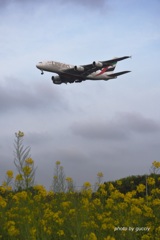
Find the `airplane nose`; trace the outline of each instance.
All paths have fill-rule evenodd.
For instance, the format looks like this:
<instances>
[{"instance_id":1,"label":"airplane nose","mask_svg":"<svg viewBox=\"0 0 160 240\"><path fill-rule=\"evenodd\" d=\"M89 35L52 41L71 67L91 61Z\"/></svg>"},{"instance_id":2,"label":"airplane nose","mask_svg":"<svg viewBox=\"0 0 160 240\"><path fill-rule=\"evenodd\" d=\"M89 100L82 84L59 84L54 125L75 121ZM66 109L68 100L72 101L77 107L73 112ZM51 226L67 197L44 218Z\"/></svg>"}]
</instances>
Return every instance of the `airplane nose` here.
<instances>
[{"instance_id":1,"label":"airplane nose","mask_svg":"<svg viewBox=\"0 0 160 240\"><path fill-rule=\"evenodd\" d=\"M38 64L40 63L36 64L36 66L39 70L40 67L40 64Z\"/></svg>"},{"instance_id":2,"label":"airplane nose","mask_svg":"<svg viewBox=\"0 0 160 240\"><path fill-rule=\"evenodd\" d=\"M37 63L36 67L39 69L41 69L43 65L42 62L38 62L40 63Z\"/></svg>"}]
</instances>

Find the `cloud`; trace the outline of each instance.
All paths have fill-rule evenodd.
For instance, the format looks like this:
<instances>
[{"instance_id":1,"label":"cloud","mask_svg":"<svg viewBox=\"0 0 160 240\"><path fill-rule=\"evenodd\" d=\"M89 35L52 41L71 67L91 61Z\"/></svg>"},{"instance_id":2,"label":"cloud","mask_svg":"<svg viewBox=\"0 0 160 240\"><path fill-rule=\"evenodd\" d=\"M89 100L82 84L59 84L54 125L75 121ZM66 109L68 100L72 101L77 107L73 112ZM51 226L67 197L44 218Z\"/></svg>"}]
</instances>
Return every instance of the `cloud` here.
<instances>
[{"instance_id":1,"label":"cloud","mask_svg":"<svg viewBox=\"0 0 160 240\"><path fill-rule=\"evenodd\" d=\"M97 9L102 8L104 8L106 4L106 0L98 0L100 1L94 0L61 0L58 2L55 0L44 0L46 1L40 0L34 0L34 2L31 0L26 1L18 0L6 0L4 1L0 1L0 7L1 9L7 7L9 5L14 4L12 5L17 4L22 7L32 4L33 5L37 4L37 5L41 4L46 5L52 5L54 8L56 5L56 8L58 4L63 4L68 5L66 4L71 4L79 6L88 7L93 9L93 8Z\"/></svg>"},{"instance_id":2,"label":"cloud","mask_svg":"<svg viewBox=\"0 0 160 240\"><path fill-rule=\"evenodd\" d=\"M112 120L100 121L93 120L93 119L87 122L77 122L72 124L71 129L74 135L80 136L87 139L98 139L114 141L118 141L127 140L134 134L140 134L138 135L153 133L160 131L160 127L159 123L154 120L150 118L147 118L137 113L118 113Z\"/></svg>"},{"instance_id":3,"label":"cloud","mask_svg":"<svg viewBox=\"0 0 160 240\"><path fill-rule=\"evenodd\" d=\"M135 133L144 134L152 133L156 132L160 130L160 124L151 118L145 117L140 114L136 113L122 113L118 115L122 124L126 125L126 128L131 131Z\"/></svg>"},{"instance_id":4,"label":"cloud","mask_svg":"<svg viewBox=\"0 0 160 240\"><path fill-rule=\"evenodd\" d=\"M60 92L54 88L51 88L50 85L46 85L41 83L35 84L31 84L29 85L18 79L10 77L11 78L6 78L4 84L0 84L0 111L4 113L5 112L17 110L23 110L21 111L28 110L30 111L35 110L41 110L43 109L44 111L49 108L51 108L55 110L62 109L60 110L68 109L67 102L68 101L64 100L64 96L61 96Z\"/></svg>"},{"instance_id":5,"label":"cloud","mask_svg":"<svg viewBox=\"0 0 160 240\"><path fill-rule=\"evenodd\" d=\"M93 139L97 139L119 140L126 139L128 138L128 134L125 133L125 131L114 124L108 122L92 121L93 122L79 123L74 123L72 127L71 127L74 134L78 135L85 138Z\"/></svg>"},{"instance_id":6,"label":"cloud","mask_svg":"<svg viewBox=\"0 0 160 240\"><path fill-rule=\"evenodd\" d=\"M106 2L106 0L98 0L100 1L94 0L83 0L79 1L79 0L74 1L76 0L72 0L64 1L66 0L61 0L61 2L67 3L65 2L69 3L69 2L79 5L83 5L85 7L93 7L91 8L95 7L98 8L96 7L100 8L99 7L101 8L105 6Z\"/></svg>"}]
</instances>

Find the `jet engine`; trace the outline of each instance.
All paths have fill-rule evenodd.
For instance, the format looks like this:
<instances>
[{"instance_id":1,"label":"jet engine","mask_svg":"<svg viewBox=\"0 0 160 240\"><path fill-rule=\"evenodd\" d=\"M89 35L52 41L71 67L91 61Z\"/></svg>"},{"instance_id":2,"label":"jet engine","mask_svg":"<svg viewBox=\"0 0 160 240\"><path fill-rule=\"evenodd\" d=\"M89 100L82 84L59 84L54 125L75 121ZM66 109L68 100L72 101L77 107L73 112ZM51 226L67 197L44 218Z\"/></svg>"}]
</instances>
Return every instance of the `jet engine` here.
<instances>
[{"instance_id":1,"label":"jet engine","mask_svg":"<svg viewBox=\"0 0 160 240\"><path fill-rule=\"evenodd\" d=\"M93 66L98 67L102 67L103 65L103 63L102 62L98 62L94 61L93 64Z\"/></svg>"},{"instance_id":2,"label":"jet engine","mask_svg":"<svg viewBox=\"0 0 160 240\"><path fill-rule=\"evenodd\" d=\"M74 70L76 71L80 71L80 72L84 71L84 67L80 66L74 66Z\"/></svg>"},{"instance_id":3,"label":"jet engine","mask_svg":"<svg viewBox=\"0 0 160 240\"><path fill-rule=\"evenodd\" d=\"M52 78L51 78L54 84L61 84L62 82L60 77L58 76L52 76Z\"/></svg>"}]
</instances>

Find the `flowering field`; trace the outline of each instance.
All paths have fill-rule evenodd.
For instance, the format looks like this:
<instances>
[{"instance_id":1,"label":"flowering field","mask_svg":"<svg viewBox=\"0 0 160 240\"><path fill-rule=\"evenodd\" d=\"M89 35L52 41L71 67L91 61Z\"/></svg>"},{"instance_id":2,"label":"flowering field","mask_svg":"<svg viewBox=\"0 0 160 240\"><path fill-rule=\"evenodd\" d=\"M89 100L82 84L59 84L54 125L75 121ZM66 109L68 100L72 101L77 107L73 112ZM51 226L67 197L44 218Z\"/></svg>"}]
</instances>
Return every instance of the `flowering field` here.
<instances>
[{"instance_id":1,"label":"flowering field","mask_svg":"<svg viewBox=\"0 0 160 240\"><path fill-rule=\"evenodd\" d=\"M76 190L71 177L65 177L60 161L56 161L55 172L50 192L45 187L38 185L34 185L35 173L34 161L30 156L30 148L23 145L24 132L20 132L16 133L14 163L18 172L15 176L12 170L6 171L6 178L0 187L0 240L160 240L160 176L158 172L160 168L160 162L154 161L151 168L152 172L149 176L130 177L112 182L102 183L103 172L97 174L98 180L93 189L89 182L84 183L80 191Z\"/></svg>"},{"instance_id":2,"label":"flowering field","mask_svg":"<svg viewBox=\"0 0 160 240\"><path fill-rule=\"evenodd\" d=\"M106 189L106 184L100 184L98 191L93 193L89 183L84 183L83 189L81 191L77 192L54 193L53 191L48 191L42 186L34 186L33 188L16 192L7 190L5 187L0 186L0 239L10 240L58 240L62 239L67 240L71 239L82 240L115 240L127 239L148 240L160 240L160 188L153 188L150 195L145 197L136 197L136 193L145 193L145 186L142 184L138 185L136 190L124 194L114 187L112 183L108 183L107 190ZM149 179L149 185L153 183L152 179ZM122 184L119 180L118 185Z\"/></svg>"}]
</instances>

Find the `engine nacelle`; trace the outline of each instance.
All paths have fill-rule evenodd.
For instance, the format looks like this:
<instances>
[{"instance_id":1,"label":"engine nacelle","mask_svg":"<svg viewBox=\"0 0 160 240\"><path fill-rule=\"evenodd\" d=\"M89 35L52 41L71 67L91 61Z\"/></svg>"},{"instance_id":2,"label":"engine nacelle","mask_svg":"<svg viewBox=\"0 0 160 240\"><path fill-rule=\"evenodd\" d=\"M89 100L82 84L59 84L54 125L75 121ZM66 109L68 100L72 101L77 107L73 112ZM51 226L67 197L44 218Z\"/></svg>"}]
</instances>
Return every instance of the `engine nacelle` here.
<instances>
[{"instance_id":1,"label":"engine nacelle","mask_svg":"<svg viewBox=\"0 0 160 240\"><path fill-rule=\"evenodd\" d=\"M51 78L54 84L61 84L62 82L60 77L58 76L52 76L52 78Z\"/></svg>"},{"instance_id":2,"label":"engine nacelle","mask_svg":"<svg viewBox=\"0 0 160 240\"><path fill-rule=\"evenodd\" d=\"M84 71L84 67L80 66L74 66L74 70L77 71L83 72Z\"/></svg>"},{"instance_id":3,"label":"engine nacelle","mask_svg":"<svg viewBox=\"0 0 160 240\"><path fill-rule=\"evenodd\" d=\"M102 62L98 62L94 61L93 64L93 66L98 67L103 67L103 63Z\"/></svg>"}]
</instances>

